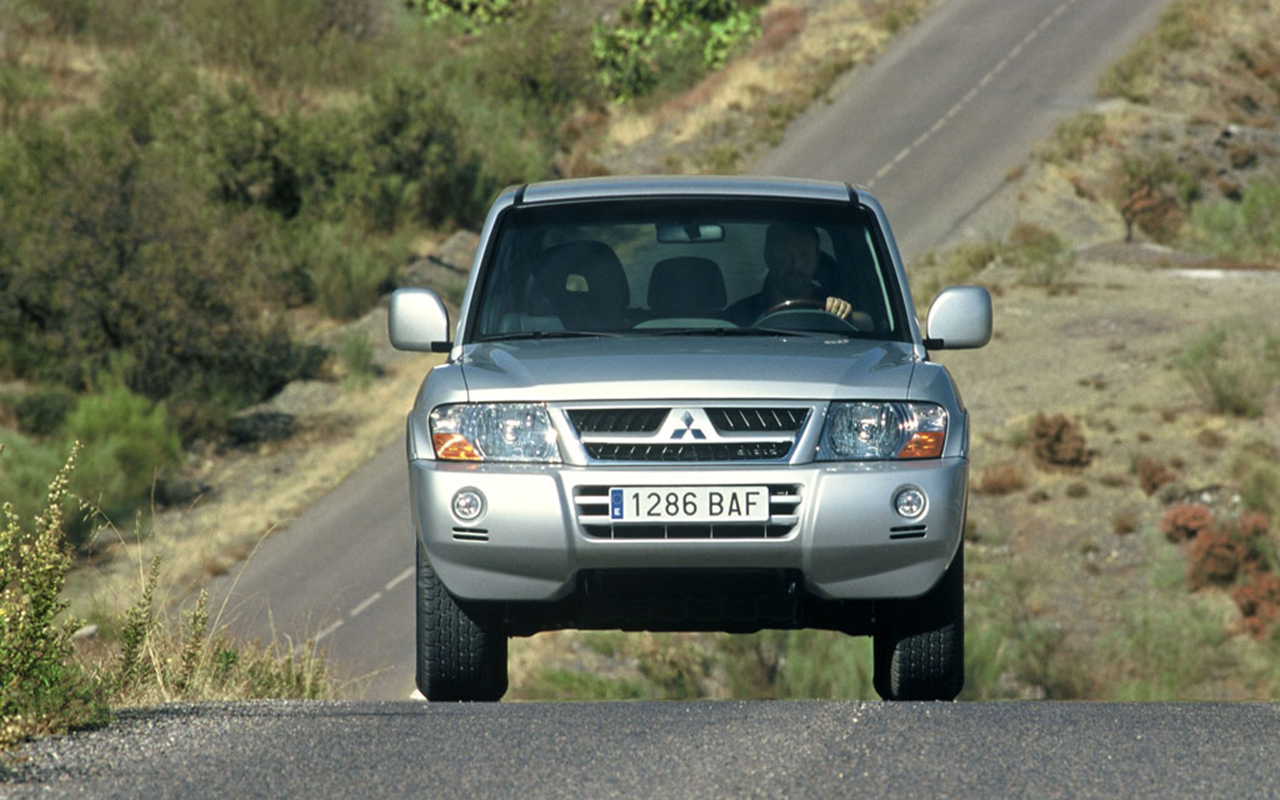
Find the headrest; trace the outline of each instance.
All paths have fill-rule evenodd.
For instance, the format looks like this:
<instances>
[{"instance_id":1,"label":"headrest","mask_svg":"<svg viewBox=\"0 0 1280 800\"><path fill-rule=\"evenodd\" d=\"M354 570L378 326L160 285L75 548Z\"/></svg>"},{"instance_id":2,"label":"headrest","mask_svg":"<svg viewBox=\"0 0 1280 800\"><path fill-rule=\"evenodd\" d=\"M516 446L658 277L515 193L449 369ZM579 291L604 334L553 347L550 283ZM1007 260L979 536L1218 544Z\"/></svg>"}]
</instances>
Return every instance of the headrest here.
<instances>
[{"instance_id":1,"label":"headrest","mask_svg":"<svg viewBox=\"0 0 1280 800\"><path fill-rule=\"evenodd\" d=\"M543 252L537 275L538 281L545 292L556 297L578 295L609 308L620 309L627 307L630 301L629 287L620 260L609 246L597 241L577 241L554 246Z\"/></svg>"},{"instance_id":2,"label":"headrest","mask_svg":"<svg viewBox=\"0 0 1280 800\"><path fill-rule=\"evenodd\" d=\"M718 265L710 259L698 257L676 257L657 262L650 278L648 293L648 305L652 311L664 316L676 317L699 316L722 310L726 302L726 290L723 275Z\"/></svg>"}]
</instances>

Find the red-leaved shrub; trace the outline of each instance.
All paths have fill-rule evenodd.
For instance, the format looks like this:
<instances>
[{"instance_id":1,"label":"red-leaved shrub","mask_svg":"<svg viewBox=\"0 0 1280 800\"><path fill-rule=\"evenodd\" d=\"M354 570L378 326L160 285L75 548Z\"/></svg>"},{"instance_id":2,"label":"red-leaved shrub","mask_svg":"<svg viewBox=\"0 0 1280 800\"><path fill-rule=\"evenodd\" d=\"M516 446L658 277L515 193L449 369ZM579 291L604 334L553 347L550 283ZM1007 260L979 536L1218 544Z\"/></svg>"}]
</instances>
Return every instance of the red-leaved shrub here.
<instances>
[{"instance_id":1,"label":"red-leaved shrub","mask_svg":"<svg viewBox=\"0 0 1280 800\"><path fill-rule=\"evenodd\" d=\"M1177 476L1172 472L1159 460L1143 456L1137 459L1137 470L1140 488L1148 495L1152 495L1161 487L1176 480Z\"/></svg>"},{"instance_id":2,"label":"red-leaved shrub","mask_svg":"<svg viewBox=\"0 0 1280 800\"><path fill-rule=\"evenodd\" d=\"M1231 595L1243 615L1242 624L1245 631L1260 639L1275 620L1280 617L1280 577L1268 572L1253 572L1246 583L1236 588Z\"/></svg>"},{"instance_id":3,"label":"red-leaved shrub","mask_svg":"<svg viewBox=\"0 0 1280 800\"><path fill-rule=\"evenodd\" d=\"M1188 545L1188 582L1194 590L1210 585L1227 586L1234 580L1248 556L1248 548L1240 541L1229 533L1214 529L1208 529L1200 532Z\"/></svg>"},{"instance_id":4,"label":"red-leaved shrub","mask_svg":"<svg viewBox=\"0 0 1280 800\"><path fill-rule=\"evenodd\" d=\"M1160 524L1160 531L1170 541L1179 544L1196 538L1198 534L1212 526L1214 518L1209 508L1202 504L1190 504L1180 503L1170 508L1165 514Z\"/></svg>"}]
</instances>

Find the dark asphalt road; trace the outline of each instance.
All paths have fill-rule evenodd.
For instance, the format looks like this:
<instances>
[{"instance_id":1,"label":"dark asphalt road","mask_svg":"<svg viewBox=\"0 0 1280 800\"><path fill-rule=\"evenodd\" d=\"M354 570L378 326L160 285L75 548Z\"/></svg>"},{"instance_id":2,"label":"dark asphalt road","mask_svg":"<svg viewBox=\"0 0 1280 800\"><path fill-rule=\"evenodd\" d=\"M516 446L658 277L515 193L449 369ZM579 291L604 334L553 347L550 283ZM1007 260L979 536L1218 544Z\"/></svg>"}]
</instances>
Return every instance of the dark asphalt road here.
<instances>
[{"instance_id":1,"label":"dark asphalt road","mask_svg":"<svg viewBox=\"0 0 1280 800\"><path fill-rule=\"evenodd\" d=\"M1091 704L1085 703L899 704L819 702L445 705L399 702L326 704L274 703L232 706L188 706L125 714L108 732L87 733L30 746L0 786L0 797L467 797L984 797L1271 797L1280 793L1280 711L1269 705Z\"/></svg>"}]
</instances>

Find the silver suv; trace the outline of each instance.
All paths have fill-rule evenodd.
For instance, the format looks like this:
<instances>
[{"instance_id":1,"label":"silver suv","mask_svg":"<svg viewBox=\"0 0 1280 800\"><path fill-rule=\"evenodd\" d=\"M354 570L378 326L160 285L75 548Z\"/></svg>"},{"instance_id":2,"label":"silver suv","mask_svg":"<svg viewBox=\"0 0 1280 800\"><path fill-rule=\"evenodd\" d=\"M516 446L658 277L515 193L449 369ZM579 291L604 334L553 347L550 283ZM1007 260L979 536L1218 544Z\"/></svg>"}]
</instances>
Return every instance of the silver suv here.
<instances>
[{"instance_id":1,"label":"silver suv","mask_svg":"<svg viewBox=\"0 0 1280 800\"><path fill-rule=\"evenodd\" d=\"M445 306L430 289L400 289L391 299L389 335L398 349L448 352L448 361L429 372L408 418L408 454L417 560L417 685L429 700L498 700L507 688L507 638L558 628L731 631L810 627L874 636L874 683L885 699L953 699L963 684L963 549L968 467L968 415L948 371L928 359L931 350L981 347L991 336L991 300L986 290L973 286L947 288L933 303L922 336L897 247L880 204L865 191L845 184L781 179L648 177L547 182L507 190L496 200L485 223L453 340Z\"/></svg>"}]
</instances>

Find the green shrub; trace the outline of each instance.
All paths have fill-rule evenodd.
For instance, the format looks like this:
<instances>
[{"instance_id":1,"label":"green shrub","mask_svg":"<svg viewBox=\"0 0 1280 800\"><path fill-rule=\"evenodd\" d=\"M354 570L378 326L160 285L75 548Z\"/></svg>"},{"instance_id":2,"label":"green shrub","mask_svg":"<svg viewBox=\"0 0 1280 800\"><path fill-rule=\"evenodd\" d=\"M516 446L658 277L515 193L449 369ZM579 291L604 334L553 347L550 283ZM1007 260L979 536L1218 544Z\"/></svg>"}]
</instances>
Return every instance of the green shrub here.
<instances>
[{"instance_id":1,"label":"green shrub","mask_svg":"<svg viewBox=\"0 0 1280 800\"><path fill-rule=\"evenodd\" d=\"M1242 501L1246 509L1266 514L1275 519L1280 513L1280 467L1276 462L1275 449L1269 447L1255 449L1245 448L1234 460L1231 473L1240 483L1240 492Z\"/></svg>"},{"instance_id":2,"label":"green shrub","mask_svg":"<svg viewBox=\"0 0 1280 800\"><path fill-rule=\"evenodd\" d=\"M943 253L932 250L911 267L911 287L914 301L918 308L927 309L928 305L941 290L951 285L972 281L978 273L1004 256L1004 246L994 239L962 243Z\"/></svg>"},{"instance_id":3,"label":"green shrub","mask_svg":"<svg viewBox=\"0 0 1280 800\"><path fill-rule=\"evenodd\" d=\"M520 693L521 699L549 701L610 701L640 699L650 699L644 687L634 681L563 669L545 669L534 673L528 682L523 685Z\"/></svg>"},{"instance_id":4,"label":"green shrub","mask_svg":"<svg viewBox=\"0 0 1280 800\"><path fill-rule=\"evenodd\" d=\"M105 720L106 706L93 684L71 658L70 637L73 623L58 620L67 604L59 598L71 560L62 532L62 516L75 457L74 452L49 486L41 514L25 526L8 501L4 502L4 524L0 531L0 747L6 747L34 735L62 732L74 726Z\"/></svg>"},{"instance_id":5,"label":"green shrub","mask_svg":"<svg viewBox=\"0 0 1280 800\"><path fill-rule=\"evenodd\" d=\"M1280 379L1280 338L1269 331L1238 321L1213 325L1186 348L1176 362L1183 375L1213 412L1251 418L1261 416L1266 408L1271 394Z\"/></svg>"},{"instance_id":6,"label":"green shrub","mask_svg":"<svg viewBox=\"0 0 1280 800\"><path fill-rule=\"evenodd\" d=\"M1074 261L1074 255L1065 242L1054 232L1031 223L1018 223L1010 232L1007 238L1007 247L1004 253L1005 259L1022 271L1022 281L1030 285L1053 288L1062 284L1069 269Z\"/></svg>"},{"instance_id":7,"label":"green shrub","mask_svg":"<svg viewBox=\"0 0 1280 800\"><path fill-rule=\"evenodd\" d=\"M76 398L73 393L62 387L49 387L36 390L19 398L13 405L13 411L21 431L34 436L47 436L57 431L76 402Z\"/></svg>"},{"instance_id":8,"label":"green shrub","mask_svg":"<svg viewBox=\"0 0 1280 800\"><path fill-rule=\"evenodd\" d=\"M754 634L725 636L719 643L719 653L729 677L731 696L740 699L872 699L877 696L872 685L871 638L853 637L838 632L814 630L769 630Z\"/></svg>"},{"instance_id":9,"label":"green shrub","mask_svg":"<svg viewBox=\"0 0 1280 800\"><path fill-rule=\"evenodd\" d=\"M1188 237L1193 244L1218 257L1246 260L1274 261L1280 257L1280 179L1263 179L1247 186L1240 202L1226 200L1197 206L1191 212Z\"/></svg>"},{"instance_id":10,"label":"green shrub","mask_svg":"<svg viewBox=\"0 0 1280 800\"><path fill-rule=\"evenodd\" d=\"M67 418L63 430L66 438L82 443L83 448L78 469L72 483L75 493L98 508L110 520L125 520L137 510L147 506L154 481L159 473L175 464L181 451L178 434L164 407L113 382L106 382L100 391L82 396Z\"/></svg>"},{"instance_id":11,"label":"green shrub","mask_svg":"<svg viewBox=\"0 0 1280 800\"><path fill-rule=\"evenodd\" d=\"M362 389L366 388L377 373L377 368L373 361L373 348L366 331L361 328L353 328L343 334L338 349L338 354L346 373L345 384L351 388Z\"/></svg>"},{"instance_id":12,"label":"green shrub","mask_svg":"<svg viewBox=\"0 0 1280 800\"><path fill-rule=\"evenodd\" d=\"M607 91L617 100L627 100L651 93L662 84L679 88L690 83L703 72L720 68L735 50L759 35L759 3L730 0L688 0L684 2L667 2L663 0L636 0L622 10L620 24L614 27L597 26L592 38L592 51ZM675 80L664 75L663 71L670 72Z\"/></svg>"},{"instance_id":13,"label":"green shrub","mask_svg":"<svg viewBox=\"0 0 1280 800\"><path fill-rule=\"evenodd\" d=\"M392 260L381 257L359 242L358 236L340 225L323 223L313 227L300 244L296 257L306 271L315 301L328 315L340 319L355 319L376 304L381 289L390 282L394 268Z\"/></svg>"},{"instance_id":14,"label":"green shrub","mask_svg":"<svg viewBox=\"0 0 1280 800\"><path fill-rule=\"evenodd\" d=\"M6 205L6 221L0 227L7 241L0 272L0 335L6 342L4 368L17 375L82 390L104 374L118 372L131 390L155 399L173 396L224 396L240 403L257 401L306 370L307 352L293 345L282 327L258 314L257 281L245 274L254 248L236 237L237 229L206 201L211 185L179 148L140 145L129 129L107 116L86 111L66 135L50 128L29 128L0 140L0 201Z\"/></svg>"}]
</instances>

